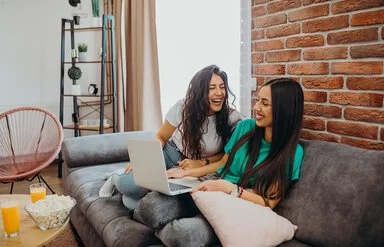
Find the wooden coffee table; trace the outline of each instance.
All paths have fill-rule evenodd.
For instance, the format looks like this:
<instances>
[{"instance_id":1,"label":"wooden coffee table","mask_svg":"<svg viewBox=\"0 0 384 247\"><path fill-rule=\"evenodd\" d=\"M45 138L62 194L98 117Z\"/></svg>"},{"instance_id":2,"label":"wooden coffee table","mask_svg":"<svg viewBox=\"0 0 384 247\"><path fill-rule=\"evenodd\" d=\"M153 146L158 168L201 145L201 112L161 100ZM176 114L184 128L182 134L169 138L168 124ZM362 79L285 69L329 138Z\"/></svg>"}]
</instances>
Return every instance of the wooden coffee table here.
<instances>
[{"instance_id":1,"label":"wooden coffee table","mask_svg":"<svg viewBox=\"0 0 384 247\"><path fill-rule=\"evenodd\" d=\"M18 236L9 238L4 238L4 230L3 226L1 212L0 215L0 246L12 247L21 246L44 246L52 240L57 236L65 229L68 224L68 221L62 226L58 228L50 230L41 230L36 224L33 220L24 209L25 205L30 202L30 195L14 194L10 194L4 195L0 195L0 201L7 200L15 200L19 201L20 217L20 231Z\"/></svg>"}]
</instances>

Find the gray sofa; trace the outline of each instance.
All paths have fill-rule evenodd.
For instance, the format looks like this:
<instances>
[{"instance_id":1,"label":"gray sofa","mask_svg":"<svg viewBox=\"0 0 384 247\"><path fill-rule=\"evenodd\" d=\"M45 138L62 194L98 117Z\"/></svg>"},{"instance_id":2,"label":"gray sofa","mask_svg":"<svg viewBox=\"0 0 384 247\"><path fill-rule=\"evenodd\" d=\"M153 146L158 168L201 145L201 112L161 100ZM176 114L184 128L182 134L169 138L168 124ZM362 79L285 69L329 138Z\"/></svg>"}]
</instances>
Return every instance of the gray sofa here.
<instances>
[{"instance_id":1,"label":"gray sofa","mask_svg":"<svg viewBox=\"0 0 384 247\"><path fill-rule=\"evenodd\" d=\"M290 220L299 227L294 239L280 245L282 246L384 246L384 151L369 151L340 144L318 141L302 141L305 153L304 159L301 171L301 178L291 189L285 201L281 202L276 209L276 212ZM123 205L119 193L111 198L100 198L97 193L104 182L104 174L126 166L129 159L126 144L126 138L152 138L155 132L128 132L72 138L63 141L62 150L64 162L63 167L63 184L65 193L76 199L77 204L71 213L71 221L85 245L90 247L105 246L147 246L162 245L161 241L155 237L154 230L133 220L131 215Z\"/></svg>"}]
</instances>

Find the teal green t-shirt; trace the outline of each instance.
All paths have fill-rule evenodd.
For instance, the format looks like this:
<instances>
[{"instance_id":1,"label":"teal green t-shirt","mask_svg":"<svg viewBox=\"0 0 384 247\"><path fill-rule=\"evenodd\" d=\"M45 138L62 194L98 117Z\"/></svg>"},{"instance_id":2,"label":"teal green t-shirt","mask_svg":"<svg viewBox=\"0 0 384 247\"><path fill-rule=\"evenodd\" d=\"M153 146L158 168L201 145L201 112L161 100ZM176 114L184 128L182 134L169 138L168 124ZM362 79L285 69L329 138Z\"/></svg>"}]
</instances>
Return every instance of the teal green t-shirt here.
<instances>
[{"instance_id":1,"label":"teal green t-shirt","mask_svg":"<svg viewBox=\"0 0 384 247\"><path fill-rule=\"evenodd\" d=\"M232 164L227 173L225 179L233 183L237 184L241 178L244 173L246 165L249 159L247 153L247 149L248 141L241 146L235 154ZM226 145L224 149L225 153L229 154L237 141L246 133L252 129L254 129L256 125L256 119L244 119L237 125L230 139ZM296 150L291 178L291 180L295 180L299 179L300 169L302 163L304 152L302 146L298 144ZM262 143L260 148L259 155L255 164L254 167L261 163L265 159L269 153L271 144L266 141L262 138ZM225 164L218 169L219 174L224 169Z\"/></svg>"}]
</instances>

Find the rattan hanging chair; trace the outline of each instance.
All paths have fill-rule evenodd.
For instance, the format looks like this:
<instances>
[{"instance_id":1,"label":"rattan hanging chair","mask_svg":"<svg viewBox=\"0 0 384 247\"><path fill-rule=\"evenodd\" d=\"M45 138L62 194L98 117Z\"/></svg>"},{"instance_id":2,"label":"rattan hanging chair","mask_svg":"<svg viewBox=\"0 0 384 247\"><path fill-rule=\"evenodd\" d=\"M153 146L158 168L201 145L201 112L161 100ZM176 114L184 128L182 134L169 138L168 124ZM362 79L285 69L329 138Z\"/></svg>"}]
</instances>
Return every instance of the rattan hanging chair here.
<instances>
[{"instance_id":1,"label":"rattan hanging chair","mask_svg":"<svg viewBox=\"0 0 384 247\"><path fill-rule=\"evenodd\" d=\"M5 183L12 183L10 193L12 193L14 182L25 180L32 181L36 176L41 183L40 178L45 183L52 193L54 192L40 175L40 171L48 166L54 161L60 150L63 137L63 131L60 123L53 114L43 109L35 107L20 107L0 114L0 182Z\"/></svg>"}]
</instances>

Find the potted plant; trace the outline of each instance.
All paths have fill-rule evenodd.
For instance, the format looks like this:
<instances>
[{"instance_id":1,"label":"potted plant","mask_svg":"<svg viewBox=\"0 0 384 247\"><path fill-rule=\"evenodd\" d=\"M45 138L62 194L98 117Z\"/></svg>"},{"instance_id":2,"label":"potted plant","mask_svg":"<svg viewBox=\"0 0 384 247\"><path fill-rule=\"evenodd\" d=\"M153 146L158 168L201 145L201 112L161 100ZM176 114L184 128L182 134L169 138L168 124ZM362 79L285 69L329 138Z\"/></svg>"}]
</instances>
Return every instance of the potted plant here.
<instances>
[{"instance_id":1,"label":"potted plant","mask_svg":"<svg viewBox=\"0 0 384 247\"><path fill-rule=\"evenodd\" d=\"M88 45L85 43L79 43L78 45L79 57L79 61L82 62L86 61L87 57L87 53Z\"/></svg>"}]
</instances>

